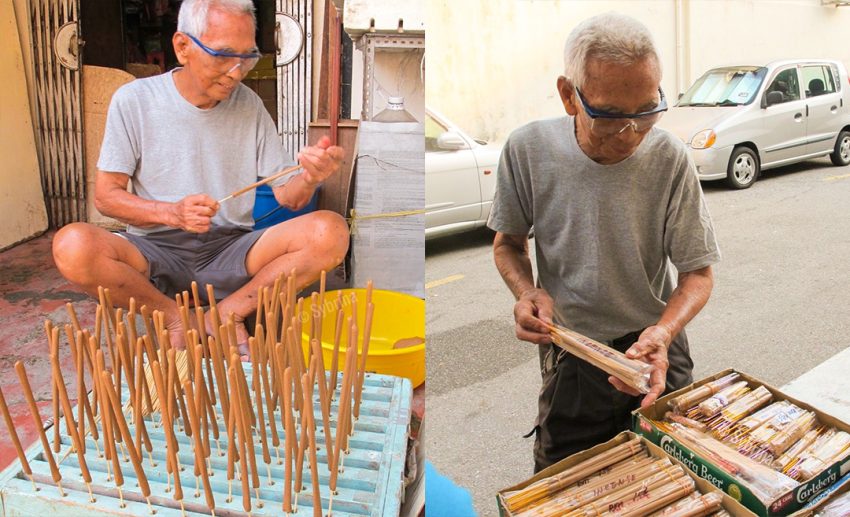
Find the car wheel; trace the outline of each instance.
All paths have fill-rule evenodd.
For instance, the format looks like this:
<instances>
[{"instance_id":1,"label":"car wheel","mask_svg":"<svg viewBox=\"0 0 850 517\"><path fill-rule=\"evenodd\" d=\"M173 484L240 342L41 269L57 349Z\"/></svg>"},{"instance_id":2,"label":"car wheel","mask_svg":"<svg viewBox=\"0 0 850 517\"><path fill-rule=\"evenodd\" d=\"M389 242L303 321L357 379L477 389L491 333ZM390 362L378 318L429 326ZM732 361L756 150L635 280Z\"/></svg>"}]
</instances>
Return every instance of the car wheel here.
<instances>
[{"instance_id":1,"label":"car wheel","mask_svg":"<svg viewBox=\"0 0 850 517\"><path fill-rule=\"evenodd\" d=\"M738 147L732 152L727 169L727 183L731 188L738 189L745 189L751 186L758 177L760 165L757 156L750 148L744 147Z\"/></svg>"},{"instance_id":2,"label":"car wheel","mask_svg":"<svg viewBox=\"0 0 850 517\"><path fill-rule=\"evenodd\" d=\"M850 131L842 130L839 134L835 144L834 152L830 154L830 158L833 164L837 166L845 166L850 164Z\"/></svg>"}]
</instances>

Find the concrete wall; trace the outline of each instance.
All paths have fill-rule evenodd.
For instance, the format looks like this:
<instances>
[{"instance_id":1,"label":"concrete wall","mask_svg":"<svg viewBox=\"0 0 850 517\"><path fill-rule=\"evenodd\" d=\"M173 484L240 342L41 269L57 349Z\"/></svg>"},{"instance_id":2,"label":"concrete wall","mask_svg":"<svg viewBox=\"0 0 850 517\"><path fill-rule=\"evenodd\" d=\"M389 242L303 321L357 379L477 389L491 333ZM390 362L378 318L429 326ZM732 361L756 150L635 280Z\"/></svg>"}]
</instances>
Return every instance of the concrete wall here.
<instances>
[{"instance_id":1,"label":"concrete wall","mask_svg":"<svg viewBox=\"0 0 850 517\"><path fill-rule=\"evenodd\" d=\"M447 116L474 136L502 142L513 129L533 119L562 115L563 110L555 88L556 78L563 73L563 44L570 31L585 18L612 10L635 17L650 28L661 54L664 71L662 86L672 99L710 67L734 63L758 64L777 59L808 57L827 57L839 59L850 67L850 47L847 36L850 26L850 7L823 6L820 0L557 0L543 1L525 0L426 0L428 16L426 94L428 106Z\"/></svg>"},{"instance_id":2,"label":"concrete wall","mask_svg":"<svg viewBox=\"0 0 850 517\"><path fill-rule=\"evenodd\" d=\"M0 226L0 250L39 234L47 229L47 216L41 187L27 84L17 20L12 0L0 0L0 69L4 70L6 76L0 98L0 156L5 157L0 163L0 213L4 222Z\"/></svg>"}]
</instances>

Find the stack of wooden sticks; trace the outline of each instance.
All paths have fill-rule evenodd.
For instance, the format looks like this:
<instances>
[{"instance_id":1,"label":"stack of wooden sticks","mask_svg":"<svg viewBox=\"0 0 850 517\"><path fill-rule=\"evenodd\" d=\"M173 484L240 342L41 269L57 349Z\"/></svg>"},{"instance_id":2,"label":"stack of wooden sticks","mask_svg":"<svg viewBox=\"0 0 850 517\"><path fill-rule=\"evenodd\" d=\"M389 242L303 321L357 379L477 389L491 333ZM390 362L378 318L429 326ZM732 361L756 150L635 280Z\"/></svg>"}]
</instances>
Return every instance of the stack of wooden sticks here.
<instances>
[{"instance_id":1,"label":"stack of wooden sticks","mask_svg":"<svg viewBox=\"0 0 850 517\"><path fill-rule=\"evenodd\" d=\"M333 513L333 499L360 408L374 310L371 283L367 286L365 316L361 333L357 316L357 301L354 295L325 300L325 274L321 276L320 289L307 300L297 297L295 271L257 293L257 323L249 340L250 364L240 361L236 322L231 314L223 320L215 304L212 286L207 285L209 312L203 310L197 284L176 297L185 334L178 341L166 328L163 314L131 301L127 311L113 308L108 289L100 289L94 330L83 329L70 303L67 307L71 322L60 329L45 321L53 375L54 411L54 444L51 448L22 362L15 365L58 490L64 496L60 471L52 452L60 452L59 408L73 445L65 454L75 454L92 503L96 500L86 459L87 440L107 462L107 480L112 479L124 505L122 462L129 456L142 495L153 515L144 457L151 468L156 466L149 431L164 434L166 446L167 489L185 514L181 481L180 444L191 444L197 498L202 485L208 511L215 516L216 501L210 483L212 454L227 456L228 504L232 498L233 481L240 483L243 511L264 507L260 494L259 446L270 486L272 482L272 461L285 467L281 510L285 513L297 512L298 498L305 488L303 464L310 464L310 504L316 517L323 514L317 450L325 448L329 494L328 515ZM74 414L59 361L60 337L63 329L76 369L78 407ZM331 370L327 373L321 346L322 319L327 315L336 320ZM0 407L20 459L23 472L36 484L1 391ZM308 330L309 354L304 353L301 336L305 326ZM340 359L340 343L347 330L344 358ZM317 443L317 428L321 428L324 443ZM336 400L337 415L332 415L332 400ZM140 319L145 332L136 331ZM185 349L176 349L177 342L185 343Z\"/></svg>"}]
</instances>

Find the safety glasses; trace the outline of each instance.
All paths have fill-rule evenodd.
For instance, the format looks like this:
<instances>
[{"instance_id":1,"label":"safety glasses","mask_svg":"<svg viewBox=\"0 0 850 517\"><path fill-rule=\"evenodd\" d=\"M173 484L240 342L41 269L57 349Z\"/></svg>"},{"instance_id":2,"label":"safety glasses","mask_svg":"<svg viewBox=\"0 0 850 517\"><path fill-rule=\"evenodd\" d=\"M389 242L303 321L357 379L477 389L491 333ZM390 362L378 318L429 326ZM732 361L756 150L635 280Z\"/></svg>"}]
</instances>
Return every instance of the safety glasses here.
<instances>
[{"instance_id":1,"label":"safety glasses","mask_svg":"<svg viewBox=\"0 0 850 517\"><path fill-rule=\"evenodd\" d=\"M263 55L258 52L254 52L246 54L234 53L215 50L208 47L195 37L187 33L183 33L188 37L200 48L209 55L215 58L213 67L217 70L225 74L229 74L239 67L244 76L254 68L259 60Z\"/></svg>"},{"instance_id":2,"label":"safety glasses","mask_svg":"<svg viewBox=\"0 0 850 517\"><path fill-rule=\"evenodd\" d=\"M591 131L595 136L604 137L620 134L630 128L637 133L643 133L649 130L660 118L668 108L664 93L659 87L660 100L658 106L648 111L630 114L622 113L612 113L592 108L587 102L579 89L575 88L578 97L585 112L591 120Z\"/></svg>"}]
</instances>

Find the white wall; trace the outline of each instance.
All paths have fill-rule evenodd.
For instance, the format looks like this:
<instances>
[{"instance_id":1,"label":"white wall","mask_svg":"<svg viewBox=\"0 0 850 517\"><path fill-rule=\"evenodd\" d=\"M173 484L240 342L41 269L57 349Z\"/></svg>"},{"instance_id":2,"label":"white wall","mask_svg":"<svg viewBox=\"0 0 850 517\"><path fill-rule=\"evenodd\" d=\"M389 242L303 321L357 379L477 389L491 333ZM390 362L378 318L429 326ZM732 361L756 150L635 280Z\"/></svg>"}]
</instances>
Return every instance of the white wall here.
<instances>
[{"instance_id":1,"label":"white wall","mask_svg":"<svg viewBox=\"0 0 850 517\"><path fill-rule=\"evenodd\" d=\"M428 0L428 13L426 97L429 107L441 112L473 135L493 141L503 141L512 130L530 120L564 114L554 83L563 70L563 44L571 29L588 17L612 10L635 17L647 26L653 34L660 52L664 69L663 87L672 99L710 67L734 63L760 64L771 60L804 57L827 57L840 59L850 66L850 7L822 6L820 0L560 0Z\"/></svg>"}]
</instances>

